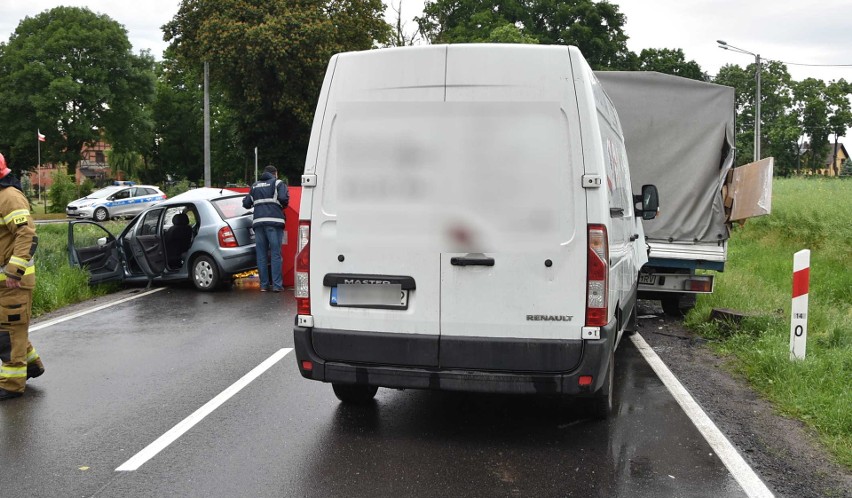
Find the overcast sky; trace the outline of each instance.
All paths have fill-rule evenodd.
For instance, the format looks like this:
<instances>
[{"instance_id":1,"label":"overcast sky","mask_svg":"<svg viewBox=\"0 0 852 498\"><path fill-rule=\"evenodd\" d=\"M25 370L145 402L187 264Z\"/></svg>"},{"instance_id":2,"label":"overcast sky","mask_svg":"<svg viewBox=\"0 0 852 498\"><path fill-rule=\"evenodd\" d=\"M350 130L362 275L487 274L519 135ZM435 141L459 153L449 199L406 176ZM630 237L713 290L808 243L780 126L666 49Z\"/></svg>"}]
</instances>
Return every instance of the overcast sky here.
<instances>
[{"instance_id":1,"label":"overcast sky","mask_svg":"<svg viewBox=\"0 0 852 498\"><path fill-rule=\"evenodd\" d=\"M628 47L637 53L644 48L682 48L688 59L697 61L705 71L713 75L726 63L746 65L754 60L752 56L734 53L717 48L716 40L720 39L766 58L796 63L848 65L844 67L787 66L796 81L813 76L827 81L842 78L852 81L852 52L847 49L852 29L852 18L849 0L823 0L818 4L788 0L622 0L614 1L627 16L625 30L629 38ZM160 27L174 16L179 6L179 0L0 0L0 40L6 41L22 19L59 5L86 6L93 11L106 14L125 26L135 51L148 48L159 59L165 46ZM384 0L402 4L404 19L410 19L421 13L423 0ZM413 30L413 20L407 24Z\"/></svg>"}]
</instances>

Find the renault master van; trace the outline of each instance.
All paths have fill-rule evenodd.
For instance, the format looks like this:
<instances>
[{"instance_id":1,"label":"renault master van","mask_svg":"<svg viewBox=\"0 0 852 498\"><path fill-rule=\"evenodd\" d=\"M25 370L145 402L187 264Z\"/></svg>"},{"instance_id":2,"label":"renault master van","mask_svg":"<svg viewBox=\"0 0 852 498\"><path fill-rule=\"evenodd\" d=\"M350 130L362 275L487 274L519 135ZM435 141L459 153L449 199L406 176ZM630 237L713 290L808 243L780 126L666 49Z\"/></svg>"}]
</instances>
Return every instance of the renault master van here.
<instances>
[{"instance_id":1,"label":"renault master van","mask_svg":"<svg viewBox=\"0 0 852 498\"><path fill-rule=\"evenodd\" d=\"M613 352L635 313L638 271L648 258L640 218L656 215L656 190L648 185L634 199L621 129L616 111L577 47L471 44L384 49L335 55L330 61L317 106L302 183L295 289L298 311L294 333L298 367L305 378L330 383L341 401L357 403L371 400L379 387L433 389L503 393L547 393L589 397L596 416L607 416L613 397Z\"/></svg>"}]
</instances>

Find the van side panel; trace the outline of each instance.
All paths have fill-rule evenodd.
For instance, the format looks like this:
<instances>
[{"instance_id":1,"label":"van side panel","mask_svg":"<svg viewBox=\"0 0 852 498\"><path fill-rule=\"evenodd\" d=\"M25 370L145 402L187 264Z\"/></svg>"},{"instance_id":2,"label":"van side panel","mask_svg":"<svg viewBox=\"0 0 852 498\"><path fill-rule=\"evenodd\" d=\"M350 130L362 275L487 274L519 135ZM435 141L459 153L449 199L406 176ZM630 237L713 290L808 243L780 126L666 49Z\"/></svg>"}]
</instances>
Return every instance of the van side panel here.
<instances>
[{"instance_id":1,"label":"van side panel","mask_svg":"<svg viewBox=\"0 0 852 498\"><path fill-rule=\"evenodd\" d=\"M586 174L599 175L603 181L601 187L586 189L589 224L599 224L606 227L608 236L610 272L608 291L608 309L610 320L621 317L617 331L619 337L635 304L638 273L640 257L636 247L645 243L641 224L634 217L633 200L629 169L622 130L616 110L591 69L574 46L570 48L575 61L575 81L586 90L577 92L583 133L583 146Z\"/></svg>"}]
</instances>

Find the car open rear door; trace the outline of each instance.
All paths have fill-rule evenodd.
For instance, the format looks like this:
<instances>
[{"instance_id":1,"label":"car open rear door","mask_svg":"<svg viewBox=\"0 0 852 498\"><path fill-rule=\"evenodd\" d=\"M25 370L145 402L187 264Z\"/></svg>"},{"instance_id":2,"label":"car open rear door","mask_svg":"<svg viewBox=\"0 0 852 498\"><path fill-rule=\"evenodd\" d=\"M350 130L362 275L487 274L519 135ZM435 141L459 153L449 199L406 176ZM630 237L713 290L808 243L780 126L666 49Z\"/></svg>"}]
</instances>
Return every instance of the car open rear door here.
<instances>
[{"instance_id":1,"label":"car open rear door","mask_svg":"<svg viewBox=\"0 0 852 498\"><path fill-rule=\"evenodd\" d=\"M166 270L166 259L162 233L162 216L165 210L161 208L149 210L142 214L141 219L135 222L135 226L124 235L132 253L130 257L134 258L138 265L150 279L159 276Z\"/></svg>"},{"instance_id":2,"label":"car open rear door","mask_svg":"<svg viewBox=\"0 0 852 498\"><path fill-rule=\"evenodd\" d=\"M124 267L116 238L107 230L97 223L86 221L69 222L68 233L68 248L69 262L71 266L87 269L90 274L89 283L94 284L112 281L121 281L124 277Z\"/></svg>"}]
</instances>

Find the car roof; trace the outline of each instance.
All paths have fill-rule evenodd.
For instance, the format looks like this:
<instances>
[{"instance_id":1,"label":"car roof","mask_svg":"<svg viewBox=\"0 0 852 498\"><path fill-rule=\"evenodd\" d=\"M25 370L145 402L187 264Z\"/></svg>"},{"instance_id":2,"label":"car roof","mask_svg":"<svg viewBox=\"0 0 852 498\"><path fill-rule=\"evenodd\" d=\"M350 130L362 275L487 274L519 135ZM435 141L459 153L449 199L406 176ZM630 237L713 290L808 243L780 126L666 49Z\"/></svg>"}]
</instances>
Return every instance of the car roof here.
<instances>
[{"instance_id":1,"label":"car roof","mask_svg":"<svg viewBox=\"0 0 852 498\"><path fill-rule=\"evenodd\" d=\"M236 195L241 195L241 193L232 190L220 188L211 188L203 187L199 188L193 189L170 198L167 202L169 204L188 201L205 200L212 200L218 198Z\"/></svg>"},{"instance_id":2,"label":"car roof","mask_svg":"<svg viewBox=\"0 0 852 498\"><path fill-rule=\"evenodd\" d=\"M94 191L91 193L106 192L112 192L117 191L121 189L128 188L125 186L118 186L112 185Z\"/></svg>"},{"instance_id":3,"label":"car roof","mask_svg":"<svg viewBox=\"0 0 852 498\"><path fill-rule=\"evenodd\" d=\"M160 191L159 187L151 185L110 185L94 191L95 192L112 192L130 188L137 187L142 187L155 189Z\"/></svg>"}]
</instances>

